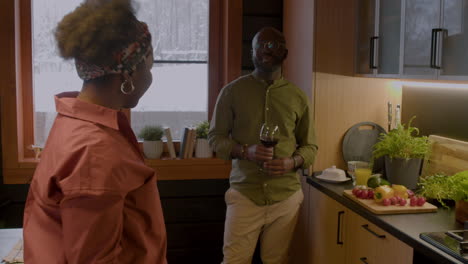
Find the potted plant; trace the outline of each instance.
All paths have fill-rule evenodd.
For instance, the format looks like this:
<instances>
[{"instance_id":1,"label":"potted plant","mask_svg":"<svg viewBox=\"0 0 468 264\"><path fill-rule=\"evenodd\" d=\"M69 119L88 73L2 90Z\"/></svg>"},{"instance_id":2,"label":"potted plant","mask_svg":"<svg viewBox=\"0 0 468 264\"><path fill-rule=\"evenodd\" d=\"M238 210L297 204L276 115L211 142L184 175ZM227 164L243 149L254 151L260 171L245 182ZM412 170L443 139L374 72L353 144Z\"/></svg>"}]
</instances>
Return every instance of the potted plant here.
<instances>
[{"instance_id":1,"label":"potted plant","mask_svg":"<svg viewBox=\"0 0 468 264\"><path fill-rule=\"evenodd\" d=\"M196 140L195 157L198 158L210 158L213 156L213 152L210 146L209 145L207 138L210 125L208 121L203 121L196 126Z\"/></svg>"},{"instance_id":2,"label":"potted plant","mask_svg":"<svg viewBox=\"0 0 468 264\"><path fill-rule=\"evenodd\" d=\"M145 155L148 159L159 159L163 151L163 143L161 139L164 133L163 127L159 126L152 126L148 125L143 127L139 134L138 133L139 138L143 139L143 151Z\"/></svg>"},{"instance_id":3,"label":"potted plant","mask_svg":"<svg viewBox=\"0 0 468 264\"><path fill-rule=\"evenodd\" d=\"M432 175L421 179L419 184L420 188L419 193L423 196L430 199L437 199L443 206L447 207L444 200L451 200L455 201L456 216L456 220L462 223L468 220L468 171L462 171L451 176L447 176L443 174Z\"/></svg>"},{"instance_id":4,"label":"potted plant","mask_svg":"<svg viewBox=\"0 0 468 264\"><path fill-rule=\"evenodd\" d=\"M414 117L408 122L407 128L404 124L399 124L396 129L391 130L388 134L380 134L380 141L374 145L373 156L373 161L380 157L384 157L386 178L392 183L404 185L411 189L415 189L417 186L422 160L430 151L430 143L426 136L418 137L419 131L416 127L412 127L411 123Z\"/></svg>"}]
</instances>

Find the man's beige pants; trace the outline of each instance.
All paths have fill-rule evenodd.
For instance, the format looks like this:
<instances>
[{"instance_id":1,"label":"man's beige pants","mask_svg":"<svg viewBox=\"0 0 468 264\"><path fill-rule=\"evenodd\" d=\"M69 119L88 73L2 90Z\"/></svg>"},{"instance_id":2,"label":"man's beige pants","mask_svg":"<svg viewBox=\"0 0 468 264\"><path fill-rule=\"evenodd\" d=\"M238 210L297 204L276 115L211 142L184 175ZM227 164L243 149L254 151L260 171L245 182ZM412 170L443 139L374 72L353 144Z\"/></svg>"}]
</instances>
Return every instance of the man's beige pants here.
<instances>
[{"instance_id":1,"label":"man's beige pants","mask_svg":"<svg viewBox=\"0 0 468 264\"><path fill-rule=\"evenodd\" d=\"M301 189L285 200L271 205L262 206L258 206L249 199L233 188L229 188L225 195L225 200L227 205L227 209L225 225L223 253L224 255L223 264L250 264L259 236L261 248L260 249L263 264L283 264L288 263L288 255L289 247L297 220L298 210L304 198L303 193Z\"/></svg>"}]
</instances>

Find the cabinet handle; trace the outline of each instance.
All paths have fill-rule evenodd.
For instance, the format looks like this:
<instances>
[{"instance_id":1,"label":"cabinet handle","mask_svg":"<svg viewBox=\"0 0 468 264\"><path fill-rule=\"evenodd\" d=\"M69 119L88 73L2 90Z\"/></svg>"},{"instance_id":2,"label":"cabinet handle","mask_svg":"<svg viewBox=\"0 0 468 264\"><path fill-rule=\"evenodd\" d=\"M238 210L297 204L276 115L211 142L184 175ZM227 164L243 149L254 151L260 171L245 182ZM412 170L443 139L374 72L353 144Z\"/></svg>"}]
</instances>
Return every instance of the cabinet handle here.
<instances>
[{"instance_id":1,"label":"cabinet handle","mask_svg":"<svg viewBox=\"0 0 468 264\"><path fill-rule=\"evenodd\" d=\"M436 28L432 29L431 37L431 41L430 58L430 68L435 68L435 61L434 63L435 56L436 38Z\"/></svg>"},{"instance_id":2,"label":"cabinet handle","mask_svg":"<svg viewBox=\"0 0 468 264\"><path fill-rule=\"evenodd\" d=\"M360 257L360 260L362 263L369 264L367 261L367 258L366 257L362 257L361 259Z\"/></svg>"},{"instance_id":3,"label":"cabinet handle","mask_svg":"<svg viewBox=\"0 0 468 264\"><path fill-rule=\"evenodd\" d=\"M375 236L382 239L384 239L387 237L384 235L380 235L370 229L368 224L364 224L366 225L362 225L362 227Z\"/></svg>"},{"instance_id":4,"label":"cabinet handle","mask_svg":"<svg viewBox=\"0 0 468 264\"><path fill-rule=\"evenodd\" d=\"M443 42L443 38L444 34L446 31L445 29L439 28L436 32L436 44L437 42L436 50L435 65L434 65L436 69L441 69L442 67L442 60Z\"/></svg>"},{"instance_id":5,"label":"cabinet handle","mask_svg":"<svg viewBox=\"0 0 468 264\"><path fill-rule=\"evenodd\" d=\"M373 42L373 50L372 63L371 68L374 69L378 69L379 63L378 59L379 59L378 53L379 47L379 38L378 36L374 36L373 38L372 36Z\"/></svg>"},{"instance_id":6,"label":"cabinet handle","mask_svg":"<svg viewBox=\"0 0 468 264\"><path fill-rule=\"evenodd\" d=\"M337 243L338 245L342 245L344 244L342 240L341 239L341 215L344 215L345 212L343 211L339 211L338 213L338 217L337 234Z\"/></svg>"},{"instance_id":7,"label":"cabinet handle","mask_svg":"<svg viewBox=\"0 0 468 264\"><path fill-rule=\"evenodd\" d=\"M441 62L441 54L440 48L442 43L440 42L442 38L439 38L441 32L444 32L444 29L440 28L434 28L432 29L431 42L431 50L430 63L430 67L436 69L440 69L441 67L440 60Z\"/></svg>"},{"instance_id":8,"label":"cabinet handle","mask_svg":"<svg viewBox=\"0 0 468 264\"><path fill-rule=\"evenodd\" d=\"M377 55L378 47L378 41L379 37L375 36L374 36L370 38L370 45L369 68L372 69L377 69L378 67L378 53Z\"/></svg>"}]
</instances>

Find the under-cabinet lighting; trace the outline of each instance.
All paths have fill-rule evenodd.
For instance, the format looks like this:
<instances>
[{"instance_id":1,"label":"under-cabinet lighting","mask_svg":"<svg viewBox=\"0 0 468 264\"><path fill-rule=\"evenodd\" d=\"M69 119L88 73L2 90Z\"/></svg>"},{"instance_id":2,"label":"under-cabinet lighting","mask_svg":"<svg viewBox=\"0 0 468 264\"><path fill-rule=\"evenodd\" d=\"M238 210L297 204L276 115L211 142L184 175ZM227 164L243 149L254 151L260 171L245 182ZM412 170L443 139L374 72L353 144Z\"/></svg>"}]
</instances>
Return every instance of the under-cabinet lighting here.
<instances>
[{"instance_id":1,"label":"under-cabinet lighting","mask_svg":"<svg viewBox=\"0 0 468 264\"><path fill-rule=\"evenodd\" d=\"M424 82L403 81L394 81L393 85L396 87L401 87L405 86L410 87L414 87L435 88L444 88L463 89L468 89L468 82L467 84L457 83L444 83Z\"/></svg>"}]
</instances>

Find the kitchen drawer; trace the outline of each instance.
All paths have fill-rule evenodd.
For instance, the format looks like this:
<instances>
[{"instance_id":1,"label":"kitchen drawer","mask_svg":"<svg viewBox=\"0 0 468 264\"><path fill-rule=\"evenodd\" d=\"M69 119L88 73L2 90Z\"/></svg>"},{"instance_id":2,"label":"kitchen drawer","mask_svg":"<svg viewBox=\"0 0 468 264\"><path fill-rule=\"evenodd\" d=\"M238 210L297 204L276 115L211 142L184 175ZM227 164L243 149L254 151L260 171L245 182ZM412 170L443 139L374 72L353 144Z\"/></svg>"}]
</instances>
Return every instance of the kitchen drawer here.
<instances>
[{"instance_id":1,"label":"kitchen drawer","mask_svg":"<svg viewBox=\"0 0 468 264\"><path fill-rule=\"evenodd\" d=\"M397 263L401 264L412 263L413 259L413 249L409 246L357 214L348 210L347 243L346 255L348 264L360 264L367 263L392 264Z\"/></svg>"}]
</instances>

